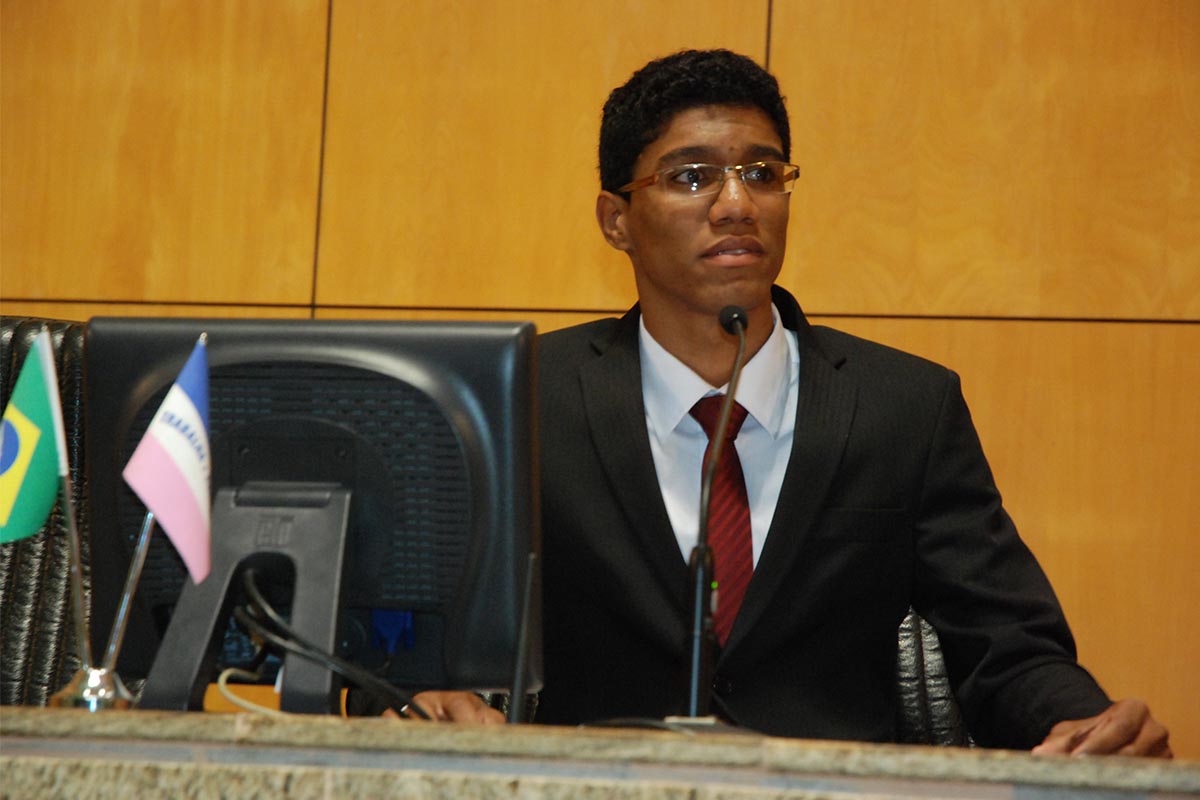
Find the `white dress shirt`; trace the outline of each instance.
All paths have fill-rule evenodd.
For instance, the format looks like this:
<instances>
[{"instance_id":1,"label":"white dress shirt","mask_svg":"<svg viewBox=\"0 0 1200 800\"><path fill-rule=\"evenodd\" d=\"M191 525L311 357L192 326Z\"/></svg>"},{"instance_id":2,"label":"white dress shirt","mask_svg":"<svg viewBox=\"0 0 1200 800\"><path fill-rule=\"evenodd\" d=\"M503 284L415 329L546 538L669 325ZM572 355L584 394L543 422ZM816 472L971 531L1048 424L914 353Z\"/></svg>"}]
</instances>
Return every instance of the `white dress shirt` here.
<instances>
[{"instance_id":1,"label":"white dress shirt","mask_svg":"<svg viewBox=\"0 0 1200 800\"><path fill-rule=\"evenodd\" d=\"M763 347L744 365L735 399L749 412L735 443L745 478L750 506L754 564L757 565L776 507L792 445L798 396L799 354L795 333L783 328L778 311L773 306L774 329ZM688 413L693 405L706 395L726 392L726 387L714 388L658 344L640 323L640 347L643 396L651 449L662 496L685 562L697 540L702 459L709 440L698 422Z\"/></svg>"}]
</instances>

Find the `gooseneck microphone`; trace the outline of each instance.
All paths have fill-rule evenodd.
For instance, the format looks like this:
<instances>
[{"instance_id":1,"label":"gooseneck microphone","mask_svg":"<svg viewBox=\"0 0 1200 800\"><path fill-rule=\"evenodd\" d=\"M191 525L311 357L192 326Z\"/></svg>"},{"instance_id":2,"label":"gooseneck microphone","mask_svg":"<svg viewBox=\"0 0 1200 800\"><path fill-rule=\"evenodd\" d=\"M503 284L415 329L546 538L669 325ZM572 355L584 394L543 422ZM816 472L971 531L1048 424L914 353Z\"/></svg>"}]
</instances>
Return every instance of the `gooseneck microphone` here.
<instances>
[{"instance_id":1,"label":"gooseneck microphone","mask_svg":"<svg viewBox=\"0 0 1200 800\"><path fill-rule=\"evenodd\" d=\"M690 595L692 602L692 622L689 640L689 695L687 705L687 717L704 717L708 715L711 689L715 635L713 624L714 600L719 602L719 594L714 599L713 588L714 573L712 551L708 544L708 530L712 485L723 447L745 354L747 316L745 310L735 305L723 307L719 314L720 325L729 333L738 335L738 346L716 429L710 439L709 452L702 477L697 542L689 557Z\"/></svg>"},{"instance_id":2,"label":"gooseneck microphone","mask_svg":"<svg viewBox=\"0 0 1200 800\"><path fill-rule=\"evenodd\" d=\"M739 335L740 345L744 346L744 333L747 322L746 312L740 306L730 305L723 308L719 313L718 317L721 325L727 333ZM738 377L737 373L740 372L740 361L735 361L734 374L731 378L731 383ZM741 352L737 355L740 359Z\"/></svg>"}]
</instances>

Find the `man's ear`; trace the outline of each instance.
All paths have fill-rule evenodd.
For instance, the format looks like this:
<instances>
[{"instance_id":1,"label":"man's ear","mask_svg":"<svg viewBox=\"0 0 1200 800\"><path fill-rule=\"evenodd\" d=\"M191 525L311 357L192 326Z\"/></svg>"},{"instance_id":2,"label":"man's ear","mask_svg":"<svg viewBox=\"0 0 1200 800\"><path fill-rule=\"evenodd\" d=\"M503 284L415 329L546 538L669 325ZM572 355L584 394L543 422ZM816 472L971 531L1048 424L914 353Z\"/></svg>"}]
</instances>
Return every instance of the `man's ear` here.
<instances>
[{"instance_id":1,"label":"man's ear","mask_svg":"<svg viewBox=\"0 0 1200 800\"><path fill-rule=\"evenodd\" d=\"M596 205L596 218L602 233L607 242L616 249L627 252L632 248L626 229L626 215L629 208L629 201L614 193L607 191L601 191L597 198Z\"/></svg>"}]
</instances>

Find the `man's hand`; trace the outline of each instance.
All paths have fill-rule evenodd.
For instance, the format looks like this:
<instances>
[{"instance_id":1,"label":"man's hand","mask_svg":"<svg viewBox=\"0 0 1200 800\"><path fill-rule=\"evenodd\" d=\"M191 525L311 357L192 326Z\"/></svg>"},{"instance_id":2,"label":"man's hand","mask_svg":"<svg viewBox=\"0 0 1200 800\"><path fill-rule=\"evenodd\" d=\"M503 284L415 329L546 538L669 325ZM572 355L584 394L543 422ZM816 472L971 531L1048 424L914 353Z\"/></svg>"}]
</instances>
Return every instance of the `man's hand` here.
<instances>
[{"instance_id":1,"label":"man's hand","mask_svg":"<svg viewBox=\"0 0 1200 800\"><path fill-rule=\"evenodd\" d=\"M488 706L474 693L462 691L426 691L414 696L413 701L429 714L432 721L462 722L482 724L504 724L505 718L499 711ZM388 709L383 716L397 717L396 713ZM421 720L418 715L410 713L408 719Z\"/></svg>"},{"instance_id":2,"label":"man's hand","mask_svg":"<svg viewBox=\"0 0 1200 800\"><path fill-rule=\"evenodd\" d=\"M1031 751L1035 754L1063 754L1076 755L1105 754L1173 758L1168 739L1168 730L1151 717L1149 710L1144 702L1134 699L1126 699L1115 703L1099 715L1087 719L1063 721L1054 726L1044 742Z\"/></svg>"}]
</instances>

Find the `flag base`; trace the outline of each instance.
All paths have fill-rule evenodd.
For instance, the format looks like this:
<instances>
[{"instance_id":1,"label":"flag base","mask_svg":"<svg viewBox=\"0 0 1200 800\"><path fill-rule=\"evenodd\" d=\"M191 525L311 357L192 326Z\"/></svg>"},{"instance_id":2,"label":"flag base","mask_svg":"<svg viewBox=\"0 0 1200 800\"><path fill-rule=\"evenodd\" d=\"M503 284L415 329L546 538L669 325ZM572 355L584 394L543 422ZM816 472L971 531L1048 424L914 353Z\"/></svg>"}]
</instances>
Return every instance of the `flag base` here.
<instances>
[{"instance_id":1,"label":"flag base","mask_svg":"<svg viewBox=\"0 0 1200 800\"><path fill-rule=\"evenodd\" d=\"M108 669L83 667L79 669L65 687L50 697L48 705L52 707L77 708L85 708L92 712L110 709L126 709L132 707L133 699L116 672Z\"/></svg>"}]
</instances>

